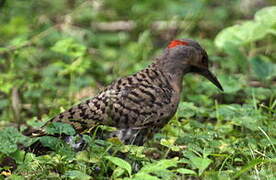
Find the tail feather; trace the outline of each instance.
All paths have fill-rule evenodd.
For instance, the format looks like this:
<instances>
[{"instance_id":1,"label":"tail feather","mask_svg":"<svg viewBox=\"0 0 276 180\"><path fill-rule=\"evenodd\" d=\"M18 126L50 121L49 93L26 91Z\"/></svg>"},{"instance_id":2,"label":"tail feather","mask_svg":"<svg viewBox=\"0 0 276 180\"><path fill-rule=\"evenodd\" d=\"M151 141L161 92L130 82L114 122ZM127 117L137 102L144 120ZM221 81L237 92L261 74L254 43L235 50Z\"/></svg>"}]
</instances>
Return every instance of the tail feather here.
<instances>
[{"instance_id":1,"label":"tail feather","mask_svg":"<svg viewBox=\"0 0 276 180\"><path fill-rule=\"evenodd\" d=\"M28 127L27 129L23 131L23 135L30 137L39 137L47 135L46 131L43 129L35 129L31 127Z\"/></svg>"}]
</instances>

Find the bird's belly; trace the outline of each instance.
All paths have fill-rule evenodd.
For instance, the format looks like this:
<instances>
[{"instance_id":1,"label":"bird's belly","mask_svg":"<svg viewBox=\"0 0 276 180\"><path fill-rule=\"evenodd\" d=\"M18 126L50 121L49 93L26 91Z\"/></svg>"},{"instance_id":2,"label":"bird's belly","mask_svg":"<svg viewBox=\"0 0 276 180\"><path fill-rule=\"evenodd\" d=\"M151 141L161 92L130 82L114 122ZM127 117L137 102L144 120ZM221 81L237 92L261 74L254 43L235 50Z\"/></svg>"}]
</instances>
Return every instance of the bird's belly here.
<instances>
[{"instance_id":1,"label":"bird's belly","mask_svg":"<svg viewBox=\"0 0 276 180\"><path fill-rule=\"evenodd\" d=\"M147 101L136 103L127 98L124 99L121 104L118 103L118 109L116 109L117 105L114 103L113 108L110 114L110 119L109 121L105 121L105 125L113 126L117 128L117 130L111 133L108 137L116 137L126 144L142 145L145 141L153 136L157 132L165 126L174 115L177 109L179 101L179 94L174 91L170 91L171 94L160 93L151 101L148 99ZM139 95L140 99L144 96ZM110 122L110 124L106 123Z\"/></svg>"},{"instance_id":2,"label":"bird's belly","mask_svg":"<svg viewBox=\"0 0 276 180\"><path fill-rule=\"evenodd\" d=\"M148 120L148 122L138 126L134 126L124 127L126 128L119 127L117 131L112 132L109 136L110 137L116 137L122 142L125 144L142 145L149 139L151 139L155 133L156 133L164 127L174 115L177 109L177 107L178 103L174 104L168 104L166 108L166 106L162 108L158 114L156 114L157 118L153 118Z\"/></svg>"}]
</instances>

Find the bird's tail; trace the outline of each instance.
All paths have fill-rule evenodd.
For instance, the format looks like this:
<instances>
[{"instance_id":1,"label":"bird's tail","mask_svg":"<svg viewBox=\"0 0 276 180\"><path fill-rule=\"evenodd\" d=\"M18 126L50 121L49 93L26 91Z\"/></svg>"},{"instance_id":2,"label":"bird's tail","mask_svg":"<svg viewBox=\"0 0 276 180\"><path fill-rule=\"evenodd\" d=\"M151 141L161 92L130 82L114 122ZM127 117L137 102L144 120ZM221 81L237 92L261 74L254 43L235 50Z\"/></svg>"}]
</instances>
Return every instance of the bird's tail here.
<instances>
[{"instance_id":1,"label":"bird's tail","mask_svg":"<svg viewBox=\"0 0 276 180\"><path fill-rule=\"evenodd\" d=\"M46 131L45 130L40 128L41 129L35 129L31 127L28 127L27 129L23 131L23 135L33 138L34 137L39 137L47 135Z\"/></svg>"}]
</instances>

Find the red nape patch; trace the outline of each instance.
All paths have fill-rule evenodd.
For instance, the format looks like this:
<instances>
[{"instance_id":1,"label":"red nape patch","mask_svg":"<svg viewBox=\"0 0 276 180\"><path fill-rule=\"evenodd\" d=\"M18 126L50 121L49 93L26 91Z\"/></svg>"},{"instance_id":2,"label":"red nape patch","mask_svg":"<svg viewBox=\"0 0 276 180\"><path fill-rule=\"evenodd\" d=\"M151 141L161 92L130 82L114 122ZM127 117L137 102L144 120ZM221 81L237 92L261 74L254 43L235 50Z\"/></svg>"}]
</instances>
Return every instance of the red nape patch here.
<instances>
[{"instance_id":1,"label":"red nape patch","mask_svg":"<svg viewBox=\"0 0 276 180\"><path fill-rule=\"evenodd\" d=\"M168 46L168 48L171 48L175 47L179 45L188 45L189 43L184 41L176 40L173 41L172 40Z\"/></svg>"}]
</instances>

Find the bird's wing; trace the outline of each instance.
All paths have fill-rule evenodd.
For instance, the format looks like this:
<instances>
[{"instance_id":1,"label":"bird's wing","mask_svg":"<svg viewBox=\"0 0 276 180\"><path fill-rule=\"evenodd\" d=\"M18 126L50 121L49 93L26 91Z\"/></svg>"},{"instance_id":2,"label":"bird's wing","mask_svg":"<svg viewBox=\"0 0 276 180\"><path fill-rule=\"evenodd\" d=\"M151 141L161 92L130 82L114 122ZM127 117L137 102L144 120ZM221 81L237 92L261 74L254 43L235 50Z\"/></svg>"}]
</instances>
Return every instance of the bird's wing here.
<instances>
[{"instance_id":1,"label":"bird's wing","mask_svg":"<svg viewBox=\"0 0 276 180\"><path fill-rule=\"evenodd\" d=\"M169 88L146 84L140 83L138 84L133 84L125 87L120 91L117 99L111 104L110 109L110 115L116 127L124 128L133 127L141 127L156 122L169 115L164 113L162 110L167 105L171 103L172 92L173 91Z\"/></svg>"},{"instance_id":2,"label":"bird's wing","mask_svg":"<svg viewBox=\"0 0 276 180\"><path fill-rule=\"evenodd\" d=\"M42 128L53 122L61 122L71 124L78 133L84 132L93 128L100 124L119 128L140 127L146 126L148 124L155 122L159 119L166 116L161 110L165 105L170 103L171 99L171 91L170 89L157 86L140 83L138 84L133 84L124 86L120 88L115 88L111 85L95 97L87 100L61 113L46 123Z\"/></svg>"}]
</instances>

